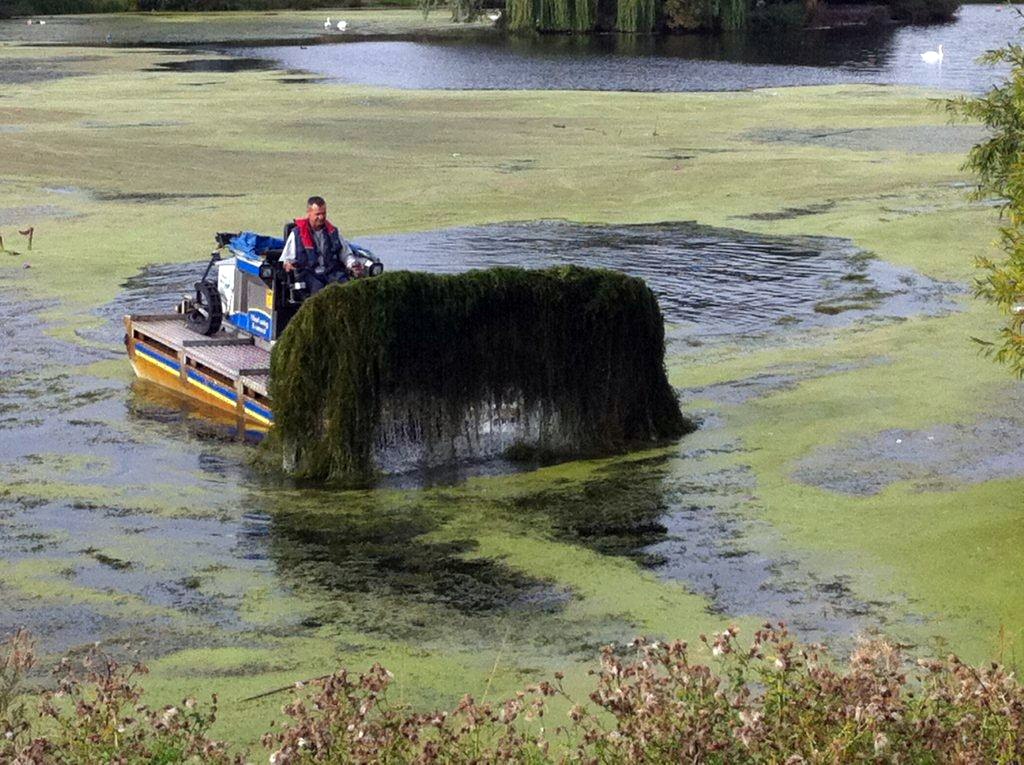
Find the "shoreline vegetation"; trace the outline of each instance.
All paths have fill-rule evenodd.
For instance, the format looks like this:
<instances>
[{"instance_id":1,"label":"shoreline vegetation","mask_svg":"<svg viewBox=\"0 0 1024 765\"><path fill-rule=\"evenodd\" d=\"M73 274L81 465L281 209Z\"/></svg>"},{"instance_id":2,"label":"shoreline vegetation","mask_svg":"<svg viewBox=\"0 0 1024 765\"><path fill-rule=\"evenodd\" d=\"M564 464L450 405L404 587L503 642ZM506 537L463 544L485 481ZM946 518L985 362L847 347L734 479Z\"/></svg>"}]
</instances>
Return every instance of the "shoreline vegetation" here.
<instances>
[{"instance_id":1,"label":"shoreline vegetation","mask_svg":"<svg viewBox=\"0 0 1024 765\"><path fill-rule=\"evenodd\" d=\"M883 3L829 2L818 0L650 0L452 0L449 10L453 22L478 21L485 9L499 8L505 10L496 26L516 34L531 33L586 34L613 32L642 35L728 32L751 28L786 29L941 23L953 18L962 0L887 0ZM49 15L164 12L303 11L322 9L420 9L425 17L442 9L436 0L324 0L10 0L0 8L0 19Z\"/></svg>"},{"instance_id":2,"label":"shoreline vegetation","mask_svg":"<svg viewBox=\"0 0 1024 765\"><path fill-rule=\"evenodd\" d=\"M700 639L694 650L683 641L661 643L639 638L624 646L604 646L584 698L565 688L561 671L498 702L466 695L453 710L416 711L388 696L394 675L377 663L361 674L345 669L262 693L284 698L283 719L260 738L271 765L410 763L644 763L649 765L688 762L740 765L777 762L1019 762L1024 755L1024 685L997 663L973 668L956 658L908 660L897 645L881 640L862 640L844 667L834 662L821 646L797 644L782 623L758 628L748 646L741 645L735 627ZM26 688L25 679L37 661L29 634L18 631L0 650L0 759L20 765L93 765L98 762L239 765L252 760L209 735L219 709L216 693L208 706L191 697L156 710L146 705L140 679L147 671L144 665L125 666L94 648L77 666L65 658L54 670L56 686L43 691Z\"/></svg>"},{"instance_id":3,"label":"shoreline vegetation","mask_svg":"<svg viewBox=\"0 0 1024 765\"><path fill-rule=\"evenodd\" d=\"M732 32L752 28L793 29L831 27L860 27L907 23L917 24L940 23L952 19L960 5L959 0L889 0L885 3L827 3L814 0L682 0L507 0L507 30L518 33L532 32L589 34L596 32L614 32L634 34L664 34Z\"/></svg>"},{"instance_id":4,"label":"shoreline vegetation","mask_svg":"<svg viewBox=\"0 0 1024 765\"><path fill-rule=\"evenodd\" d=\"M947 112L963 121L983 123L991 132L987 140L976 144L969 153L965 165L976 174L978 185L973 195L977 200L994 200L1000 207L1002 225L999 230L1000 258L978 257L975 262L981 274L975 280L975 294L996 305L1006 319L996 341L974 338L982 347L985 354L1006 365L1019 378L1024 378L1024 306L1021 302L1024 267L1024 166L1021 161L1024 117L1016 96L1024 86L1024 46L1012 42L1003 48L986 53L984 59L989 64L1010 64L1010 75L1003 84L995 86L983 96L971 98L961 96L946 102Z\"/></svg>"}]
</instances>

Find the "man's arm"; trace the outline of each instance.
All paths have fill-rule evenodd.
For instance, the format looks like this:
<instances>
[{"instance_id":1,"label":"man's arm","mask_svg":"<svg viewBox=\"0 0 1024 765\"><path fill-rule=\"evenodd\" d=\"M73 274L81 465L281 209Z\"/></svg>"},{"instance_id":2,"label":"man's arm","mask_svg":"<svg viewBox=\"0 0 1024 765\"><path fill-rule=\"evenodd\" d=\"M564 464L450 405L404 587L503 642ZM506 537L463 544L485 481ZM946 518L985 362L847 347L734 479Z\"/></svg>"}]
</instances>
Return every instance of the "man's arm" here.
<instances>
[{"instance_id":1,"label":"man's arm","mask_svg":"<svg viewBox=\"0 0 1024 765\"><path fill-rule=\"evenodd\" d=\"M298 234L297 229L293 229L287 239L281 255L279 261L282 265L285 271L293 271L295 267L294 263L296 256L296 238Z\"/></svg>"},{"instance_id":2,"label":"man's arm","mask_svg":"<svg viewBox=\"0 0 1024 765\"><path fill-rule=\"evenodd\" d=\"M352 249L349 243L339 230L339 237L342 247L340 255L340 260L343 265L347 257L353 253Z\"/></svg>"}]
</instances>

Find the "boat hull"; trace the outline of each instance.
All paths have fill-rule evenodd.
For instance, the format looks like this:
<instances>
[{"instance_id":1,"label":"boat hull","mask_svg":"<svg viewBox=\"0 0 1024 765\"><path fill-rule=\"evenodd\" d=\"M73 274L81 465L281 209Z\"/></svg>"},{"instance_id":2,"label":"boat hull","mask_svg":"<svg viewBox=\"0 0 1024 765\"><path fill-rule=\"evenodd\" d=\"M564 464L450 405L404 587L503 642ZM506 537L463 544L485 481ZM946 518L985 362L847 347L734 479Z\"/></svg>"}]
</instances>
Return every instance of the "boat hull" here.
<instances>
[{"instance_id":1,"label":"boat hull","mask_svg":"<svg viewBox=\"0 0 1024 765\"><path fill-rule=\"evenodd\" d=\"M254 345L251 338L220 333L210 339L186 329L179 315L125 316L126 335L125 340L130 361L137 376L233 416L247 429L267 430L273 425L273 414L267 390L269 379L269 351Z\"/></svg>"}]
</instances>

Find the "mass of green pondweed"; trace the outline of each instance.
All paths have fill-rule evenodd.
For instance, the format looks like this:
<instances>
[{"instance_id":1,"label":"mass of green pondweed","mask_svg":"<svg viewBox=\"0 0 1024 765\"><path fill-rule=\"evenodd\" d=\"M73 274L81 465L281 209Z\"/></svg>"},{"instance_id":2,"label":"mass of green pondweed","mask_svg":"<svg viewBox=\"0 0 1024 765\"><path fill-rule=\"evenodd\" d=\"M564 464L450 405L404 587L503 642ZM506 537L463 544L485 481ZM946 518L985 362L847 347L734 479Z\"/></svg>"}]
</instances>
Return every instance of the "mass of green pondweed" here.
<instances>
[{"instance_id":1,"label":"mass of green pondweed","mask_svg":"<svg viewBox=\"0 0 1024 765\"><path fill-rule=\"evenodd\" d=\"M328 289L308 301L287 327L272 354L271 392L276 423L268 449L280 444L289 455L297 448L296 475L358 484L374 476L374 449L385 422L438 449L462 433L466 419L490 406L514 408L522 418L539 417L537 441L526 446L556 456L595 455L676 438L694 428L682 414L664 368L664 322L655 296L641 279L608 270L570 266L538 270L497 268L450 275L398 271Z\"/></svg>"},{"instance_id":2,"label":"mass of green pondweed","mask_svg":"<svg viewBox=\"0 0 1024 765\"><path fill-rule=\"evenodd\" d=\"M701 654L711 654L711 663L698 662L685 642L660 643L639 639L628 646L604 648L588 698L571 698L558 674L499 703L479 702L467 695L450 711L417 712L388 698L392 675L378 664L359 676L344 670L294 687L282 711L287 720L262 737L272 765L327 763L731 763L941 762L1018 763L1024 755L1024 687L999 664L973 668L955 658L909 661L895 644L880 640L862 642L842 668L830 660L819 646L798 646L782 625L765 625L746 648L740 646L735 628L701 639ZM187 699L178 707L146 708L137 679L144 667L125 668L94 650L77 674L66 660L58 666L56 690L19 694L21 681L35 661L30 641L23 632L7 640L0 664L0 759L22 765L116 763L240 763L246 760L207 736L217 710ZM565 718L550 720L555 698L569 709Z\"/></svg>"}]
</instances>

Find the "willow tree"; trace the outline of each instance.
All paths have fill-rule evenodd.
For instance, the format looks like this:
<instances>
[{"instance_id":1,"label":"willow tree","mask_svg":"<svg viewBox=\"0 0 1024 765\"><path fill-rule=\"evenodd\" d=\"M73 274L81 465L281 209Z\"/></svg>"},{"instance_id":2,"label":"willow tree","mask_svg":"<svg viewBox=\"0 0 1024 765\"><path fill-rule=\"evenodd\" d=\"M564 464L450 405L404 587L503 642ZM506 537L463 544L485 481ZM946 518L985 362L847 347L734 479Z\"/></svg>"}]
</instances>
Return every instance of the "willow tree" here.
<instances>
[{"instance_id":1,"label":"willow tree","mask_svg":"<svg viewBox=\"0 0 1024 765\"><path fill-rule=\"evenodd\" d=\"M657 5L656 0L617 0L616 29L621 32L646 34L653 31L657 22Z\"/></svg>"},{"instance_id":2,"label":"willow tree","mask_svg":"<svg viewBox=\"0 0 1024 765\"><path fill-rule=\"evenodd\" d=\"M507 26L510 31L572 32L585 33L593 31L596 24L596 0L510 0L507 4Z\"/></svg>"},{"instance_id":3,"label":"willow tree","mask_svg":"<svg viewBox=\"0 0 1024 765\"><path fill-rule=\"evenodd\" d=\"M721 27L726 30L739 30L745 27L747 22L747 0L722 0L720 7L720 16L719 16Z\"/></svg>"},{"instance_id":4,"label":"willow tree","mask_svg":"<svg viewBox=\"0 0 1024 765\"><path fill-rule=\"evenodd\" d=\"M655 296L642 280L611 271L564 267L536 271L502 268L451 275L399 272L328 288L306 302L287 328L271 354L271 385L275 422L267 448L281 450L299 476L357 484L370 480L375 474L491 457L510 452L566 457L607 453L675 438L693 427L682 415L664 369L664 322Z\"/></svg>"},{"instance_id":5,"label":"willow tree","mask_svg":"<svg viewBox=\"0 0 1024 765\"><path fill-rule=\"evenodd\" d=\"M510 31L517 32L535 31L534 0L508 0L506 7L507 27Z\"/></svg>"},{"instance_id":6,"label":"willow tree","mask_svg":"<svg viewBox=\"0 0 1024 765\"><path fill-rule=\"evenodd\" d=\"M596 0L574 0L573 4L572 31L579 33L584 33L592 31L596 25Z\"/></svg>"},{"instance_id":7,"label":"willow tree","mask_svg":"<svg viewBox=\"0 0 1024 765\"><path fill-rule=\"evenodd\" d=\"M981 272L975 283L975 294L995 304L1006 318L997 341L976 339L995 360L1008 364L1017 376L1024 377L1024 46L1011 44L1001 49L987 53L980 61L991 64L1010 63L1011 70L1007 81L979 97L961 97L947 101L947 107L954 115L981 123L989 129L991 137L971 148L964 166L977 174L979 182L973 194L976 199L992 198L1001 200L1000 246L1003 252L1002 258L977 257L976 263Z\"/></svg>"}]
</instances>

